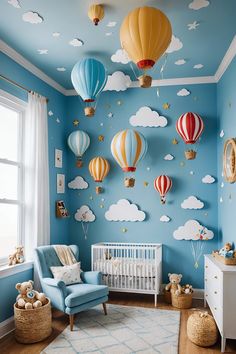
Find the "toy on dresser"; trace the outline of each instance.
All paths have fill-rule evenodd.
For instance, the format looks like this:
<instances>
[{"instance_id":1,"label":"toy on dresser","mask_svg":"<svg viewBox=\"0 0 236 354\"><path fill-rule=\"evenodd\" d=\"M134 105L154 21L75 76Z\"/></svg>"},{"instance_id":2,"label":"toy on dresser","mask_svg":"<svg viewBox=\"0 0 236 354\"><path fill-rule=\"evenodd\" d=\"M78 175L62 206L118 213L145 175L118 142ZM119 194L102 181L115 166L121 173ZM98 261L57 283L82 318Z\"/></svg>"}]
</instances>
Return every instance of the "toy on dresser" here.
<instances>
[{"instance_id":1,"label":"toy on dresser","mask_svg":"<svg viewBox=\"0 0 236 354\"><path fill-rule=\"evenodd\" d=\"M234 250L234 245L228 242L219 250L213 251L212 255L219 261L222 263L224 263L226 265L236 265L236 250Z\"/></svg>"},{"instance_id":2,"label":"toy on dresser","mask_svg":"<svg viewBox=\"0 0 236 354\"><path fill-rule=\"evenodd\" d=\"M219 255L220 255L226 258L233 258L235 256L234 253L235 252L232 248L232 247L231 243L225 243L224 247L222 247L219 251Z\"/></svg>"}]
</instances>

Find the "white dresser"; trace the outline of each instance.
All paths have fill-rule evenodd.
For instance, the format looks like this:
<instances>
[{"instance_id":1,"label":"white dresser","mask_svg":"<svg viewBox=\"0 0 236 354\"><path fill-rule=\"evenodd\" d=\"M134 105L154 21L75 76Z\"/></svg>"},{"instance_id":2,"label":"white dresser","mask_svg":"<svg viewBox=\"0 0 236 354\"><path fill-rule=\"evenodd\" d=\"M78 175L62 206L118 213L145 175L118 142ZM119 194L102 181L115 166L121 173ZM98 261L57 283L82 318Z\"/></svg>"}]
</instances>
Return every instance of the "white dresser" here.
<instances>
[{"instance_id":1,"label":"white dresser","mask_svg":"<svg viewBox=\"0 0 236 354\"><path fill-rule=\"evenodd\" d=\"M221 352L225 351L226 338L232 339L236 339L236 266L227 266L222 263L218 261L211 255L205 255L205 307L207 302L210 308L218 327L219 331L221 335Z\"/></svg>"}]
</instances>

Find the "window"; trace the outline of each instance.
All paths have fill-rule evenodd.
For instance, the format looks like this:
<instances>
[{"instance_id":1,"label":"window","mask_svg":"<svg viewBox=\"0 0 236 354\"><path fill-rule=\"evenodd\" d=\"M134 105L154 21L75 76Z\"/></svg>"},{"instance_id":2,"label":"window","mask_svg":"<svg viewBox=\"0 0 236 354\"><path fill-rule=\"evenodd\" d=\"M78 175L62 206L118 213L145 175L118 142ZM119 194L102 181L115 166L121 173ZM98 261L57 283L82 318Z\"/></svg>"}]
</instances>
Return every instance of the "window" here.
<instances>
[{"instance_id":1,"label":"window","mask_svg":"<svg viewBox=\"0 0 236 354\"><path fill-rule=\"evenodd\" d=\"M6 263L7 261L8 255L14 252L15 246L24 244L23 235L23 207L24 205L22 197L23 188L24 168L22 161L23 151L23 127L24 105L20 104L18 99L9 99L10 95L4 94L0 91L0 263Z\"/></svg>"}]
</instances>

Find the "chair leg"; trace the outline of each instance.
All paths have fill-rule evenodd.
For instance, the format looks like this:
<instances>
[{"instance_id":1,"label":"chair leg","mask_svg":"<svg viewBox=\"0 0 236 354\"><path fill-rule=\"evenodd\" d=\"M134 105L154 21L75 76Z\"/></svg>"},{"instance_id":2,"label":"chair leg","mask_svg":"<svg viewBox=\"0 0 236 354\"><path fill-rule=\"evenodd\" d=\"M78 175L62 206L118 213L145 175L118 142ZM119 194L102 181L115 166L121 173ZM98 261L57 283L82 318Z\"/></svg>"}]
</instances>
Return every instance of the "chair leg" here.
<instances>
[{"instance_id":1,"label":"chair leg","mask_svg":"<svg viewBox=\"0 0 236 354\"><path fill-rule=\"evenodd\" d=\"M106 303L102 303L105 316L106 314L107 316L107 312Z\"/></svg>"},{"instance_id":2,"label":"chair leg","mask_svg":"<svg viewBox=\"0 0 236 354\"><path fill-rule=\"evenodd\" d=\"M70 331L73 331L74 321L74 313L73 315L69 315L70 327Z\"/></svg>"}]
</instances>

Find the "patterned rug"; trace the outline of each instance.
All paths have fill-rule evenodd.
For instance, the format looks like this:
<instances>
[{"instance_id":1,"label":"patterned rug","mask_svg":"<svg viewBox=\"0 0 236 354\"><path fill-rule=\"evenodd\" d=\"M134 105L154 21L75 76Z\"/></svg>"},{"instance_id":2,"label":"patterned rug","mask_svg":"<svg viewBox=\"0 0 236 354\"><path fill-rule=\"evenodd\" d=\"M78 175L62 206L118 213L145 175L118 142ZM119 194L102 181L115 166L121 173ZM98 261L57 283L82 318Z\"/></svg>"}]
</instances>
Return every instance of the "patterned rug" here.
<instances>
[{"instance_id":1,"label":"patterned rug","mask_svg":"<svg viewBox=\"0 0 236 354\"><path fill-rule=\"evenodd\" d=\"M78 353L109 354L117 354L140 353L149 354L153 353L168 354L178 354L178 343L180 319L180 311L164 310L113 305L108 305L108 314L106 317L102 310L102 305L95 308L78 314L74 327L74 332L70 331L69 326L40 354L73 354Z\"/></svg>"}]
</instances>

